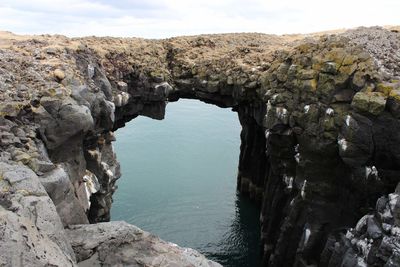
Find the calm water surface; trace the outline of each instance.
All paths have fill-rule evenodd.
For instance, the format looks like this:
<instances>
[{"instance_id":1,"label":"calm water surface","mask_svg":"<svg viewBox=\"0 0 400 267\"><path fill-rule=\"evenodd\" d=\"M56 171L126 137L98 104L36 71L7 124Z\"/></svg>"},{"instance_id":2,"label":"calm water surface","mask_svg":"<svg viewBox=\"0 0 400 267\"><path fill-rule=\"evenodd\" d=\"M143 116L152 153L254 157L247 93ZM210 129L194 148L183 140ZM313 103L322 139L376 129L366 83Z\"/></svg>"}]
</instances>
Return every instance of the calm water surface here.
<instances>
[{"instance_id":1,"label":"calm water surface","mask_svg":"<svg viewBox=\"0 0 400 267\"><path fill-rule=\"evenodd\" d=\"M117 132L117 140L114 145L123 174L118 183L119 188L114 195L114 201L112 209L112 220L124 220L181 246L194 248L225 266L234 267L254 267L258 265L259 248L258 244L259 240L258 212L254 205L236 194L236 179L240 142L240 125L236 113L228 109L223 109L194 100L183 100L167 104L166 117L162 122L139 116Z\"/></svg>"}]
</instances>

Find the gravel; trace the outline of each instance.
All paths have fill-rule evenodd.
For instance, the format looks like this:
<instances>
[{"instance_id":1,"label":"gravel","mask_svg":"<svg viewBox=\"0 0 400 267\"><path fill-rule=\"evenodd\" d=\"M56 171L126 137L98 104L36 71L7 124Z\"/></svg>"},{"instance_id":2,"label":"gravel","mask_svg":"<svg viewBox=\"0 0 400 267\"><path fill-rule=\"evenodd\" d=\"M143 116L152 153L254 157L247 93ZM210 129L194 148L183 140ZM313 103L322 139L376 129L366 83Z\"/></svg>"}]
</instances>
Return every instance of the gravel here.
<instances>
[{"instance_id":1,"label":"gravel","mask_svg":"<svg viewBox=\"0 0 400 267\"><path fill-rule=\"evenodd\" d=\"M400 32L392 31L379 27L371 27L369 28L363 27L347 31L341 35L349 38L352 43L364 47L371 55L375 59L377 64L385 79L400 79Z\"/></svg>"}]
</instances>

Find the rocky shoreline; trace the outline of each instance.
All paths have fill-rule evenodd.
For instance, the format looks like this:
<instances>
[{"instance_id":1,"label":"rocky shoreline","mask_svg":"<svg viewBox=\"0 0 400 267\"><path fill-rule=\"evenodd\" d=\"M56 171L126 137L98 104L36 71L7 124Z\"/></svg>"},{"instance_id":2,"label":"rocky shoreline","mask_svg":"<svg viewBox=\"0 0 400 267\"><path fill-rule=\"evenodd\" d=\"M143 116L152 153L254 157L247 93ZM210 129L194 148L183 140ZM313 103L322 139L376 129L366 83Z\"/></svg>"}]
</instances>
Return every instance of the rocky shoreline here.
<instances>
[{"instance_id":1,"label":"rocky shoreline","mask_svg":"<svg viewBox=\"0 0 400 267\"><path fill-rule=\"evenodd\" d=\"M109 221L115 182L120 176L120 168L112 147L114 131L139 115L160 119L164 117L166 103L183 98L192 98L224 107L231 107L238 114L242 127L237 190L253 199L260 209L263 266L400 266L400 203L398 185L400 178L400 35L397 28L361 28L331 35L322 34L281 36L258 34L205 35L157 40L147 40L136 38L68 38L61 36L19 36L4 32L0 34L0 234L0 265L9 266L100 266L130 265L135 266L219 266L193 250L176 247L127 224L119 222L103 223Z\"/></svg>"}]
</instances>

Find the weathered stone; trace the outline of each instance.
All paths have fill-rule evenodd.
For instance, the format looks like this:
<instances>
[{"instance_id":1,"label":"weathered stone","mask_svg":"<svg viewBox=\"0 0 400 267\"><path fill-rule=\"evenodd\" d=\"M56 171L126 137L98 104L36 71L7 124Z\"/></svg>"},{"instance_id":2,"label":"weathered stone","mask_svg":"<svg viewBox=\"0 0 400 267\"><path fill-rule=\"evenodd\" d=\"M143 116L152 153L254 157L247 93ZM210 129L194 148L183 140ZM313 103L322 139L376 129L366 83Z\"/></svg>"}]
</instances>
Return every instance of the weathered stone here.
<instances>
[{"instance_id":1,"label":"weathered stone","mask_svg":"<svg viewBox=\"0 0 400 267\"><path fill-rule=\"evenodd\" d=\"M53 47L50 47L45 50L47 54L52 55L56 55L58 51L57 49Z\"/></svg>"},{"instance_id":2,"label":"weathered stone","mask_svg":"<svg viewBox=\"0 0 400 267\"><path fill-rule=\"evenodd\" d=\"M318 82L318 86L317 91L318 89L318 94L324 97L328 100L330 100L331 95L332 96L336 89L335 81L334 76L330 75L332 74L320 73L319 76Z\"/></svg>"},{"instance_id":3,"label":"weathered stone","mask_svg":"<svg viewBox=\"0 0 400 267\"><path fill-rule=\"evenodd\" d=\"M44 109L40 107L34 111L34 117L41 126L44 139L47 147L51 149L60 145L71 137L79 133L84 133L93 127L94 122L89 109L85 106L76 104L75 101L48 101L43 103ZM111 108L109 109L113 109L113 103Z\"/></svg>"},{"instance_id":4,"label":"weathered stone","mask_svg":"<svg viewBox=\"0 0 400 267\"><path fill-rule=\"evenodd\" d=\"M131 96L127 93L123 92L114 97L114 101L113 102L115 105L115 107L121 107L127 105L129 101L130 97Z\"/></svg>"},{"instance_id":5,"label":"weathered stone","mask_svg":"<svg viewBox=\"0 0 400 267\"><path fill-rule=\"evenodd\" d=\"M155 88L158 95L159 93L161 99L165 99L170 93L174 91L174 89L170 84L166 82L162 82L162 83L156 85Z\"/></svg>"},{"instance_id":6,"label":"weathered stone","mask_svg":"<svg viewBox=\"0 0 400 267\"><path fill-rule=\"evenodd\" d=\"M65 74L62 70L58 69L54 70L53 74L55 78L59 81L61 81L65 78Z\"/></svg>"},{"instance_id":7,"label":"weathered stone","mask_svg":"<svg viewBox=\"0 0 400 267\"><path fill-rule=\"evenodd\" d=\"M397 247L398 238L391 225L386 223L382 223L376 215L370 214L372 215L366 215L360 219L355 230L349 230L347 234L338 239L330 240L326 247L330 244L334 243L343 249L344 253L325 253L324 263L342 263L350 264L350 266L360 266L355 264L363 263L361 266L398 266L399 260L398 245ZM381 212L388 208L377 203ZM385 230L386 229L391 229L391 231Z\"/></svg>"},{"instance_id":8,"label":"weathered stone","mask_svg":"<svg viewBox=\"0 0 400 267\"><path fill-rule=\"evenodd\" d=\"M394 89L390 91L389 96L387 102L387 106L389 110L396 118L400 118L400 89Z\"/></svg>"},{"instance_id":9,"label":"weathered stone","mask_svg":"<svg viewBox=\"0 0 400 267\"><path fill-rule=\"evenodd\" d=\"M120 91L127 92L128 88L127 82L126 84L124 81L120 81L118 82L117 83L118 88Z\"/></svg>"},{"instance_id":10,"label":"weathered stone","mask_svg":"<svg viewBox=\"0 0 400 267\"><path fill-rule=\"evenodd\" d=\"M300 70L298 75L299 79L304 80L310 80L316 78L317 74L317 72L316 71L312 69L306 69L308 70L301 69L303 70Z\"/></svg>"},{"instance_id":11,"label":"weathered stone","mask_svg":"<svg viewBox=\"0 0 400 267\"><path fill-rule=\"evenodd\" d=\"M378 223L375 218L371 217L373 218L369 218L367 224L367 231L370 238L375 239L380 238L382 235L382 231L381 227Z\"/></svg>"},{"instance_id":12,"label":"weathered stone","mask_svg":"<svg viewBox=\"0 0 400 267\"><path fill-rule=\"evenodd\" d=\"M24 164L28 164L31 160L32 157L29 154L22 152L18 153L13 155L13 159L18 162L22 162Z\"/></svg>"},{"instance_id":13,"label":"weathered stone","mask_svg":"<svg viewBox=\"0 0 400 267\"><path fill-rule=\"evenodd\" d=\"M229 85L233 85L234 83L234 78L232 76L228 76L227 80L227 84Z\"/></svg>"},{"instance_id":14,"label":"weathered stone","mask_svg":"<svg viewBox=\"0 0 400 267\"><path fill-rule=\"evenodd\" d=\"M394 89L389 92L389 97L392 98L397 101L400 101L400 89Z\"/></svg>"},{"instance_id":15,"label":"weathered stone","mask_svg":"<svg viewBox=\"0 0 400 267\"><path fill-rule=\"evenodd\" d=\"M31 159L28 164L30 168L38 174L39 173L45 173L50 171L56 168L56 167L53 163L49 161L45 161L37 159Z\"/></svg>"},{"instance_id":16,"label":"weathered stone","mask_svg":"<svg viewBox=\"0 0 400 267\"><path fill-rule=\"evenodd\" d=\"M93 78L92 78L97 87L103 92L107 100L110 101L112 100L112 87L110 82L107 78L103 70L96 66L94 68L94 74Z\"/></svg>"},{"instance_id":17,"label":"weathered stone","mask_svg":"<svg viewBox=\"0 0 400 267\"><path fill-rule=\"evenodd\" d=\"M384 266L385 267L393 267L400 266L400 252L396 251L395 250Z\"/></svg>"},{"instance_id":18,"label":"weathered stone","mask_svg":"<svg viewBox=\"0 0 400 267\"><path fill-rule=\"evenodd\" d=\"M289 69L290 66L286 63L281 63L276 72L276 76L279 81L283 82L287 80L287 73Z\"/></svg>"},{"instance_id":19,"label":"weathered stone","mask_svg":"<svg viewBox=\"0 0 400 267\"><path fill-rule=\"evenodd\" d=\"M383 95L388 96L390 95L393 90L395 90L400 89L400 84L392 83L378 83L377 86L377 91L382 93ZM396 96L396 93L395 94Z\"/></svg>"},{"instance_id":20,"label":"weathered stone","mask_svg":"<svg viewBox=\"0 0 400 267\"><path fill-rule=\"evenodd\" d=\"M0 116L5 116L14 117L18 116L18 115L24 106L26 104L22 102L10 101L5 103L0 103Z\"/></svg>"},{"instance_id":21,"label":"weathered stone","mask_svg":"<svg viewBox=\"0 0 400 267\"><path fill-rule=\"evenodd\" d=\"M321 70L324 73L332 74L336 74L337 72L337 64L334 62L325 62L322 67Z\"/></svg>"},{"instance_id":22,"label":"weathered stone","mask_svg":"<svg viewBox=\"0 0 400 267\"><path fill-rule=\"evenodd\" d=\"M386 102L386 98L382 94L378 92L374 92L368 93L359 92L354 95L351 105L357 110L364 113L369 113L373 115L379 115L385 108Z\"/></svg>"},{"instance_id":23,"label":"weathered stone","mask_svg":"<svg viewBox=\"0 0 400 267\"><path fill-rule=\"evenodd\" d=\"M289 80L292 80L296 78L297 74L301 69L301 66L300 66L296 64L291 64L289 68L287 74Z\"/></svg>"},{"instance_id":24,"label":"weathered stone","mask_svg":"<svg viewBox=\"0 0 400 267\"><path fill-rule=\"evenodd\" d=\"M57 211L64 225L65 226L73 224L89 223L83 206L75 196L73 187L69 178L68 175L63 168L59 167L45 174L40 177L40 182L42 183L57 209Z\"/></svg>"},{"instance_id":25,"label":"weathered stone","mask_svg":"<svg viewBox=\"0 0 400 267\"><path fill-rule=\"evenodd\" d=\"M263 124L264 127L268 129L272 129L276 126L283 125L287 125L289 122L289 118L290 116L288 112L285 108L272 106L273 105L269 104L267 106L267 112L264 119Z\"/></svg>"},{"instance_id":26,"label":"weathered stone","mask_svg":"<svg viewBox=\"0 0 400 267\"><path fill-rule=\"evenodd\" d=\"M351 102L355 93L353 90L348 89L346 90L341 90L334 95L334 101L337 102Z\"/></svg>"},{"instance_id":27,"label":"weathered stone","mask_svg":"<svg viewBox=\"0 0 400 267\"><path fill-rule=\"evenodd\" d=\"M109 223L100 223L93 225L75 225L66 230L68 237L77 256L77 259L80 265L89 264L92 266L114 266L118 265L141 266L194 266L217 267L222 265L206 259L203 255L192 249L185 249L161 240L157 237L125 222L111 222Z\"/></svg>"},{"instance_id":28,"label":"weathered stone","mask_svg":"<svg viewBox=\"0 0 400 267\"><path fill-rule=\"evenodd\" d=\"M0 250L8 253L0 253L0 262L6 266L39 266L52 265L75 266L75 256L69 243L66 238L62 225L53 203L47 195L37 176L27 167L19 165L12 165L4 162L0 162L0 176L9 181L11 186L6 193L4 184L0 182L0 226L0 234L2 237L0 240ZM5 206L1 203L10 203Z\"/></svg>"},{"instance_id":29,"label":"weathered stone","mask_svg":"<svg viewBox=\"0 0 400 267\"><path fill-rule=\"evenodd\" d=\"M310 91L315 92L317 89L317 83L316 79L313 79L309 80L305 80L301 82L300 86L302 89L302 90L306 91Z\"/></svg>"},{"instance_id":30,"label":"weathered stone","mask_svg":"<svg viewBox=\"0 0 400 267\"><path fill-rule=\"evenodd\" d=\"M95 66L91 65L93 64L88 64L87 69L87 74L89 79L92 79L94 77L95 73Z\"/></svg>"},{"instance_id":31,"label":"weathered stone","mask_svg":"<svg viewBox=\"0 0 400 267\"><path fill-rule=\"evenodd\" d=\"M257 81L253 81L248 83L244 86L246 87L244 88L253 89L258 87L258 83Z\"/></svg>"}]
</instances>

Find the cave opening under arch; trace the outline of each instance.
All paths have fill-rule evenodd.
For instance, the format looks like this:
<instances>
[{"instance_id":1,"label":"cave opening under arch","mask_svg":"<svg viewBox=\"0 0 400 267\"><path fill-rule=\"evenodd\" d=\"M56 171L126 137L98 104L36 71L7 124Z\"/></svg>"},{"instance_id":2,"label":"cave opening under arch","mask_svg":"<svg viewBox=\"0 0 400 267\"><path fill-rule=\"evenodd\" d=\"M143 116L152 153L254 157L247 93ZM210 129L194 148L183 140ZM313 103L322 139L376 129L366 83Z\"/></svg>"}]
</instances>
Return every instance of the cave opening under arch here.
<instances>
[{"instance_id":1,"label":"cave opening under arch","mask_svg":"<svg viewBox=\"0 0 400 267\"><path fill-rule=\"evenodd\" d=\"M159 122L143 116L134 119L116 133L117 141L114 145L115 151L121 164L122 176L118 183L118 189L114 195L114 201L111 211L111 220L124 220L181 246L195 248L210 258L226 266L258 266L261 258L259 216L259 206L236 191L237 162L239 157L240 137L241 128L236 112L190 99L182 99L167 104L165 118Z\"/></svg>"}]
</instances>

